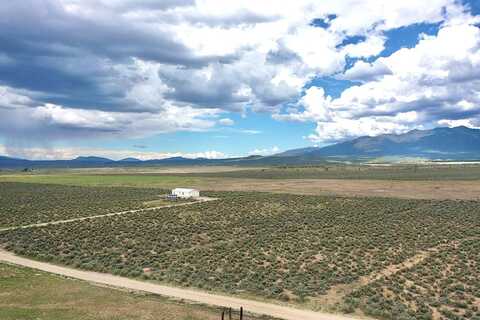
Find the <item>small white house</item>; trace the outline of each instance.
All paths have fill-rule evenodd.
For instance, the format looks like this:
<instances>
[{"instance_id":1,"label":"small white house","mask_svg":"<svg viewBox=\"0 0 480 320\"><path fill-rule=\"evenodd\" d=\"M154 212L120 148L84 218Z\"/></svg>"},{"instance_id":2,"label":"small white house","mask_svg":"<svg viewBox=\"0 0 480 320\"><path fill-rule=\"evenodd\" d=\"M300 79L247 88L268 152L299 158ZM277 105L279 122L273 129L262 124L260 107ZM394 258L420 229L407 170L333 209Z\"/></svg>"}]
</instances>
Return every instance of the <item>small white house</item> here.
<instances>
[{"instance_id":1,"label":"small white house","mask_svg":"<svg viewBox=\"0 0 480 320\"><path fill-rule=\"evenodd\" d=\"M195 189L185 188L176 188L172 190L172 195L177 197L180 198L197 198L201 195L200 194L199 190Z\"/></svg>"}]
</instances>

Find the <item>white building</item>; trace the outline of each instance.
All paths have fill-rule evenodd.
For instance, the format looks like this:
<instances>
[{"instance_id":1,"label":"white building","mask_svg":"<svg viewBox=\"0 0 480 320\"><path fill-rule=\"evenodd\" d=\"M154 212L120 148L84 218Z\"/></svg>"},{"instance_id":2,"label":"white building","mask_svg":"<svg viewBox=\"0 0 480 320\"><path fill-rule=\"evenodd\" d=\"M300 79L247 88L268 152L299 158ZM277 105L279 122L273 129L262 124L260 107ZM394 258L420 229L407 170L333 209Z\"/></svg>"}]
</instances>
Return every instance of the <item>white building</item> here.
<instances>
[{"instance_id":1,"label":"white building","mask_svg":"<svg viewBox=\"0 0 480 320\"><path fill-rule=\"evenodd\" d=\"M172 195L177 197L180 198L197 198L201 195L200 194L199 190L195 189L185 188L176 188L172 190Z\"/></svg>"}]
</instances>

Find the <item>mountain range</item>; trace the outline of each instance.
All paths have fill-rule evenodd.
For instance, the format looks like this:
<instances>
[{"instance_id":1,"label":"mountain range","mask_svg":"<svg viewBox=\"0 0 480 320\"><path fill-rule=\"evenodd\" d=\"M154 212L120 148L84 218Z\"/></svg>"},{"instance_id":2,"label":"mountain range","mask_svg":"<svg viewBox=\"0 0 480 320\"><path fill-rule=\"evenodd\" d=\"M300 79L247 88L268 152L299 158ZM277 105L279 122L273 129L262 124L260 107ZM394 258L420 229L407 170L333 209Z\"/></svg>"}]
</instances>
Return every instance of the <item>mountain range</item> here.
<instances>
[{"instance_id":1,"label":"mountain range","mask_svg":"<svg viewBox=\"0 0 480 320\"><path fill-rule=\"evenodd\" d=\"M178 157L154 160L141 160L134 158L127 158L116 161L106 158L91 156L84 156L69 160L29 160L0 156L0 168L17 168L54 167L65 168L131 166L172 165L269 165L292 164L307 164L324 163L328 161L368 161L373 159L385 157L406 158L421 158L433 160L480 160L480 129L473 129L462 126L451 128L441 127L428 130L414 130L401 134L385 134L371 137L366 136L323 147L310 147L290 150L270 156L262 156L256 155L237 158L215 159L198 158L193 159Z\"/></svg>"},{"instance_id":2,"label":"mountain range","mask_svg":"<svg viewBox=\"0 0 480 320\"><path fill-rule=\"evenodd\" d=\"M340 157L351 157L355 158L364 157L368 158L389 157L418 157L430 159L449 160L447 159L456 160L461 159L465 160L476 159L480 159L480 130L459 126L460 127L449 128L441 127L429 130L413 130L403 134L385 134L372 137L366 136L320 148L311 147L291 150L275 155L285 157L298 156L315 158Z\"/></svg>"}]
</instances>

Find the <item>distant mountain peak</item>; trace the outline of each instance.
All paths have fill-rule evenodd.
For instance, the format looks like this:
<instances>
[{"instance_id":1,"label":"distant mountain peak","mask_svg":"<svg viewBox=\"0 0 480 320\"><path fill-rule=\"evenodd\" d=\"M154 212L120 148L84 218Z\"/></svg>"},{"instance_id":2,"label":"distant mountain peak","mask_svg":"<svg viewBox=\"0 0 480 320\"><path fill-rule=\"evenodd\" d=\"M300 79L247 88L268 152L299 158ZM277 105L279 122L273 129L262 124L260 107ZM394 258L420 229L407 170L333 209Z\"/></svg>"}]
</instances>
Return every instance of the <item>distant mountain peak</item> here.
<instances>
[{"instance_id":1,"label":"distant mountain peak","mask_svg":"<svg viewBox=\"0 0 480 320\"><path fill-rule=\"evenodd\" d=\"M113 160L107 158L94 156L78 156L78 157L72 160L73 161L90 162L113 162Z\"/></svg>"},{"instance_id":2,"label":"distant mountain peak","mask_svg":"<svg viewBox=\"0 0 480 320\"><path fill-rule=\"evenodd\" d=\"M120 160L118 161L120 162L140 162L143 161L137 158L129 157L128 157Z\"/></svg>"},{"instance_id":3,"label":"distant mountain peak","mask_svg":"<svg viewBox=\"0 0 480 320\"><path fill-rule=\"evenodd\" d=\"M402 134L385 134L371 137L366 136L320 148L311 147L307 148L290 150L277 155L278 156L295 156L306 157L311 159L325 157L382 157L389 156L412 157L423 157L433 159L461 159L471 158L480 159L480 130L470 128L463 126L453 128L445 127L439 127L429 130L420 130L416 129Z\"/></svg>"}]
</instances>

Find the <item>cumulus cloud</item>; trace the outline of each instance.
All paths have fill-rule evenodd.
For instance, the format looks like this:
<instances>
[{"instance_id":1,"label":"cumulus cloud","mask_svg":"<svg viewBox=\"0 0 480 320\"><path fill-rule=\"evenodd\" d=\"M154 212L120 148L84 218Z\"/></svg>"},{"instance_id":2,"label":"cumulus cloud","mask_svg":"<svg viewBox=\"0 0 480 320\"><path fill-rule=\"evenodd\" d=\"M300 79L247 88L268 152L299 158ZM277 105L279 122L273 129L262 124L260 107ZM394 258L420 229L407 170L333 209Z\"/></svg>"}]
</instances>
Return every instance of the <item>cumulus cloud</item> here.
<instances>
[{"instance_id":1,"label":"cumulus cloud","mask_svg":"<svg viewBox=\"0 0 480 320\"><path fill-rule=\"evenodd\" d=\"M379 58L372 63L368 63L361 60L357 61L353 66L353 67L347 70L342 74L336 78L347 80L364 82L369 81L375 80L385 75L392 74L392 72L387 65L383 63L383 58Z\"/></svg>"},{"instance_id":2,"label":"cumulus cloud","mask_svg":"<svg viewBox=\"0 0 480 320\"><path fill-rule=\"evenodd\" d=\"M480 119L465 119L453 120L443 119L438 121L438 124L442 126L453 127L463 126L473 128L479 129L480 127Z\"/></svg>"},{"instance_id":3,"label":"cumulus cloud","mask_svg":"<svg viewBox=\"0 0 480 320\"><path fill-rule=\"evenodd\" d=\"M143 137L155 134L179 131L202 131L214 127L216 119L221 112L220 110L170 106L162 111L156 113L142 112L117 112L87 109L69 108L49 103L37 105L27 97L17 94L13 94L9 88L3 88L5 93L4 98L9 100L9 108L0 108L0 117L2 121L0 125L0 133L9 139L34 141L39 140L61 140L66 133L71 138L86 138L90 137L103 138L113 137L134 138ZM16 105L11 102L19 101Z\"/></svg>"},{"instance_id":4,"label":"cumulus cloud","mask_svg":"<svg viewBox=\"0 0 480 320\"><path fill-rule=\"evenodd\" d=\"M400 133L414 128L431 127L441 125L462 125L477 126L480 118L480 45L480 29L474 23L479 20L472 17L458 22L450 22L441 27L437 36L424 36L415 47L402 49L385 58L381 58L371 63L358 62L343 74L343 78L358 80L364 83L347 89L336 99L326 96L321 88L311 88L306 91L297 108L286 113L277 115L280 120L317 121L317 129L309 138L316 142L330 142L363 135L375 135L385 133Z\"/></svg>"},{"instance_id":5,"label":"cumulus cloud","mask_svg":"<svg viewBox=\"0 0 480 320\"><path fill-rule=\"evenodd\" d=\"M360 118L359 125L378 129L356 131L360 133L392 131L435 121L468 119L475 117L478 98L478 28L462 4L455 0L405 1L354 0L334 1L301 0L297 1L252 0L240 1L198 0L137 1L121 0L24 0L0 2L0 20L0 110L2 135L43 137L47 139L67 139L92 136L139 136L184 130L208 130L217 125L235 125L219 119L223 112L271 112L276 119L319 122L313 139L321 140L322 132L332 132L341 121ZM437 37L424 36L416 48L401 50L386 58L374 59L385 47L385 31L423 22L444 24ZM311 80L323 76L360 81L363 85L347 89L338 100L327 97L322 88L303 90ZM328 18L328 22L322 28L311 21ZM345 71L347 59L358 59L353 67ZM409 118L396 127L389 124L405 117ZM360 42L347 44L349 37L359 37ZM339 136L354 135L353 129L345 133ZM414 110L416 120L409 120ZM290 109L282 113L286 104ZM325 136L340 137L332 133ZM379 123L375 128L373 118Z\"/></svg>"},{"instance_id":6,"label":"cumulus cloud","mask_svg":"<svg viewBox=\"0 0 480 320\"><path fill-rule=\"evenodd\" d=\"M378 55L384 50L385 37L382 36L372 35L366 41L360 42L356 44L351 44L347 45L343 48L343 52L350 57L359 58L365 58Z\"/></svg>"}]
</instances>

